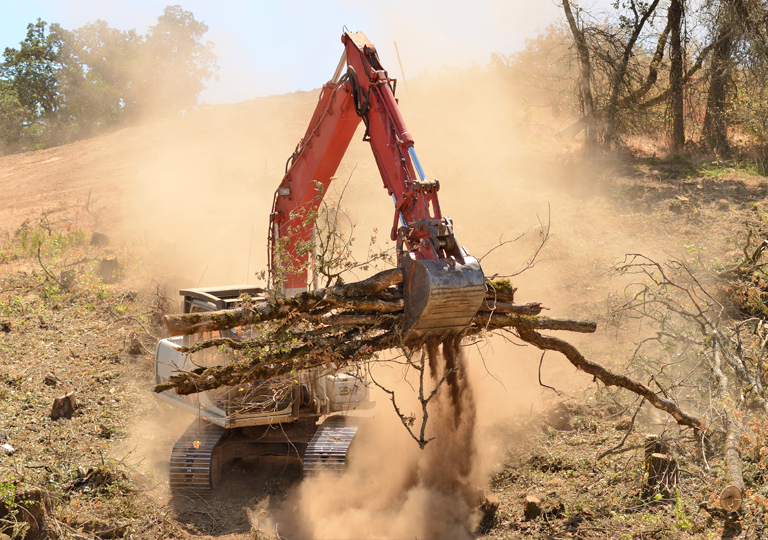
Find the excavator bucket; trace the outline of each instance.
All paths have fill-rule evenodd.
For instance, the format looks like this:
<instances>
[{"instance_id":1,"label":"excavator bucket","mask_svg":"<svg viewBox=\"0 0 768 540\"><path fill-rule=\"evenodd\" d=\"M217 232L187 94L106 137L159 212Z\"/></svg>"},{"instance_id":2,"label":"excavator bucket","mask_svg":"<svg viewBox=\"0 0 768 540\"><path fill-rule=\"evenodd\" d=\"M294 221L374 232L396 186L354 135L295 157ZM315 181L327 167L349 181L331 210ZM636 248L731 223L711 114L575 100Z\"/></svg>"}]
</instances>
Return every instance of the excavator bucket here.
<instances>
[{"instance_id":1,"label":"excavator bucket","mask_svg":"<svg viewBox=\"0 0 768 540\"><path fill-rule=\"evenodd\" d=\"M465 257L465 264L456 263L452 265L444 262L416 260L407 255L403 257L403 287L406 336L411 337L437 336L460 332L467 328L481 306L485 293L484 275L478 261L472 257Z\"/></svg>"}]
</instances>

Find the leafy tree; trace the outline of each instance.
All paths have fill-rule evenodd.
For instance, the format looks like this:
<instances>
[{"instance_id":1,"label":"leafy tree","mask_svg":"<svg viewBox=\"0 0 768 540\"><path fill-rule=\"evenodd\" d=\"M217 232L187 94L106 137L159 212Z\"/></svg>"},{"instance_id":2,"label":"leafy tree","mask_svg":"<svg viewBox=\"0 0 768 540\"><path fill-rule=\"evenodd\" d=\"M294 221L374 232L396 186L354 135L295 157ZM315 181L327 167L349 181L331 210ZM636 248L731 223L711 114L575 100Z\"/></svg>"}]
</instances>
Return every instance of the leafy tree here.
<instances>
[{"instance_id":1,"label":"leafy tree","mask_svg":"<svg viewBox=\"0 0 768 540\"><path fill-rule=\"evenodd\" d=\"M0 155L16 151L21 148L23 135L27 124L31 115L29 110L22 106L16 91L10 83L6 81L0 80Z\"/></svg>"},{"instance_id":2,"label":"leafy tree","mask_svg":"<svg viewBox=\"0 0 768 540\"><path fill-rule=\"evenodd\" d=\"M140 74L141 84L136 89L146 93L146 103L151 112L163 111L176 112L187 110L197 105L199 93L205 88L205 81L218 78L215 74L218 69L212 41L201 41L208 29L207 25L195 19L193 13L185 10L180 5L172 5L165 8L156 25L150 27L144 46L144 60L146 60L146 70ZM131 93L129 98L139 101L141 97Z\"/></svg>"},{"instance_id":3,"label":"leafy tree","mask_svg":"<svg viewBox=\"0 0 768 540\"><path fill-rule=\"evenodd\" d=\"M59 66L55 73L59 101L56 113L58 129L58 144L66 143L88 135L87 126L90 120L90 102L88 89L84 79L87 68L78 57L77 52L76 38L74 33L59 27L54 28L52 24L52 33L59 44L57 59Z\"/></svg>"},{"instance_id":4,"label":"leafy tree","mask_svg":"<svg viewBox=\"0 0 768 540\"><path fill-rule=\"evenodd\" d=\"M92 135L102 129L118 123L136 105L125 98L131 87L139 60L143 39L132 30L125 32L109 27L105 21L98 20L72 32L60 30L62 46L59 54L62 66L58 73L60 95L64 98L60 115L67 128L70 139L78 139Z\"/></svg>"},{"instance_id":5,"label":"leafy tree","mask_svg":"<svg viewBox=\"0 0 768 540\"><path fill-rule=\"evenodd\" d=\"M27 36L18 49L6 48L4 52L4 61L0 69L0 76L9 81L17 96L20 105L31 112L35 119L42 124L52 143L57 143L58 127L57 113L61 100L58 90L58 80L56 74L61 66L59 62L59 51L61 47L60 37L58 33L59 25L55 24L46 32L47 23L39 19L36 23L30 23L27 28Z\"/></svg>"},{"instance_id":6,"label":"leafy tree","mask_svg":"<svg viewBox=\"0 0 768 540\"><path fill-rule=\"evenodd\" d=\"M123 116L136 106L136 99L129 98L141 60L141 49L145 42L143 37L137 34L135 30L123 31L110 27L102 19L82 27L75 31L78 57L88 68L85 78L90 90L90 102L94 112L94 121L100 126L108 126L119 122Z\"/></svg>"},{"instance_id":7,"label":"leafy tree","mask_svg":"<svg viewBox=\"0 0 768 540\"><path fill-rule=\"evenodd\" d=\"M73 31L40 20L27 26L27 37L18 48L5 48L0 71L0 153L58 145L87 137L139 115L175 114L195 108L206 81L216 77L217 66L212 42L202 40L209 27L194 18L194 14L176 5L167 7L146 36L138 35L135 30L125 31L112 28L104 21L98 20Z\"/></svg>"}]
</instances>

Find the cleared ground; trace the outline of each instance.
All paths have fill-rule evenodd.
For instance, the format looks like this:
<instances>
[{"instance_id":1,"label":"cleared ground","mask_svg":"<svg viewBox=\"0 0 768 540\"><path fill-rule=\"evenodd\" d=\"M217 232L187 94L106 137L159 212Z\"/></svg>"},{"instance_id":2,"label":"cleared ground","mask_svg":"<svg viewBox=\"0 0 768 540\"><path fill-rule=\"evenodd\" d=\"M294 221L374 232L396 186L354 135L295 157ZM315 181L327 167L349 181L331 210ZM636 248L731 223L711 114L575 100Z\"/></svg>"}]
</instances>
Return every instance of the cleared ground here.
<instances>
[{"instance_id":1,"label":"cleared ground","mask_svg":"<svg viewBox=\"0 0 768 540\"><path fill-rule=\"evenodd\" d=\"M55 495L53 515L63 537L124 534L133 538L253 538L300 527L306 537L389 537L382 515L398 519L430 500L404 500L400 514L381 501L406 496L390 485L369 499L346 498L344 485L300 486L296 463L239 463L226 487L209 499L170 498L164 478L170 446L190 421L151 398L152 358L160 314L177 309L177 288L257 281L254 272L265 267L265 235L273 191L314 107L316 92L266 98L201 110L182 119L155 122L54 149L0 158L0 324L0 415L0 435L16 452L0 458L0 496L39 485ZM502 240L524 237L490 254L482 263L488 275L518 270L537 244L540 221L551 222L553 236L532 268L514 279L519 302L540 301L551 308L549 315L596 319L601 325L595 336L566 336L590 358L618 369L632 349L636 328L607 326L606 298L623 287L605 271L626 253L641 252L656 257L694 251L721 258L738 247L746 217L763 211L768 184L748 163L679 158L581 159L567 144L518 124L514 105L488 107L488 91L476 96L465 80L446 78L418 86L401 103L429 176L440 178L442 212L455 220L458 240L480 257ZM598 460L597 456L620 442L627 428L627 400L595 389L592 381L552 353L540 370L541 381L567 393L563 397L539 386L539 352L494 338L470 352L470 368L475 378L481 448L477 467L486 489L502 499L496 520L480 529L488 537L672 538L733 535L709 500L722 479L716 455L709 472L702 471L683 440L676 450L684 470L677 504L653 506L639 502L642 449ZM370 234L385 244L392 221L392 209L360 132L339 171L336 192L349 180L344 203L364 247ZM363 461L395 475L419 458L383 398L373 431ZM50 420L51 400L69 390L75 390L80 407L72 419ZM329 513L296 504L311 498L332 500L334 512L359 528L328 529ZM561 431L549 427L545 410L564 401L573 430ZM104 284L97 274L99 260L115 257L125 266L119 280ZM545 501L547 515L531 522L523 518L523 501L531 493ZM444 113L451 93L435 97L432 88L447 83L466 98L448 119ZM648 413L624 444L633 446L665 419ZM66 271L75 270L75 285L66 291L55 281ZM89 246L93 231L108 235L109 246ZM761 535L755 513L741 532ZM134 336L141 346L130 351Z\"/></svg>"}]
</instances>

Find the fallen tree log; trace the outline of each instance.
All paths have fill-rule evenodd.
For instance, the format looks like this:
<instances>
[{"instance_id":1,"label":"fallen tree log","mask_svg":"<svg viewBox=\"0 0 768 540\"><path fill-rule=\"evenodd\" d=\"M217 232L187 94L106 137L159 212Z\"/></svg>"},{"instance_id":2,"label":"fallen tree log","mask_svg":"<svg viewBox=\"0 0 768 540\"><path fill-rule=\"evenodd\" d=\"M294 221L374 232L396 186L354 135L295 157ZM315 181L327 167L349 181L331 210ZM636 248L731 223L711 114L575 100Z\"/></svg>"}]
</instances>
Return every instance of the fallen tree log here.
<instances>
[{"instance_id":1,"label":"fallen tree log","mask_svg":"<svg viewBox=\"0 0 768 540\"><path fill-rule=\"evenodd\" d=\"M724 459L726 467L727 486L720 492L719 501L722 508L729 512L738 512L741 507L741 503L745 493L745 487L743 479L742 462L739 450L739 427L732 415L728 414L725 419L727 427L724 454Z\"/></svg>"},{"instance_id":2,"label":"fallen tree log","mask_svg":"<svg viewBox=\"0 0 768 540\"><path fill-rule=\"evenodd\" d=\"M287 299L272 299L236 309L177 315L166 315L163 319L170 336L190 335L197 333L219 331L286 318L292 315L306 314L305 318L318 317L334 309L349 310L356 312L348 315L349 324L359 324L353 317L370 317L370 314L363 314L359 312L388 313L397 313L403 311L402 293L398 299L384 300L375 298L351 297L331 289L326 289L312 292L305 292ZM516 316L536 316L544 309L539 302L520 305L485 300L478 314L477 324L483 316L499 322L494 326L510 326L504 320L501 314L509 314L510 322ZM536 328L546 329L540 325ZM569 328L559 328L565 330Z\"/></svg>"},{"instance_id":3,"label":"fallen tree log","mask_svg":"<svg viewBox=\"0 0 768 540\"><path fill-rule=\"evenodd\" d=\"M272 298L256 302L244 302L243 306L235 309L180 315L166 315L163 320L171 336L191 335L196 333L220 331L299 315L307 319L317 318L333 310L346 310L360 316L363 312L384 313L395 313L403 311L402 288L397 286L402 283L402 272L398 267L379 273L361 281L301 293L289 298ZM512 304L515 289L503 282L504 288L499 287L500 283L489 284L486 297L480 309L494 314L505 313L528 316L538 315L544 308L538 301L522 305Z\"/></svg>"},{"instance_id":4,"label":"fallen tree log","mask_svg":"<svg viewBox=\"0 0 768 540\"><path fill-rule=\"evenodd\" d=\"M537 316L518 315L510 313L490 313L480 311L473 319L473 323L481 327L485 327L487 325L489 329L496 329L506 327L512 327L519 329L558 330L584 333L594 333L598 325L593 321L579 321L568 319Z\"/></svg>"},{"instance_id":5,"label":"fallen tree log","mask_svg":"<svg viewBox=\"0 0 768 540\"><path fill-rule=\"evenodd\" d=\"M496 301L490 298L486 298L483 302L481 309L483 311L490 311L498 313L513 313L521 315L538 315L542 310L547 308L542 307L541 303L535 302L528 303L524 305L518 305L507 302Z\"/></svg>"},{"instance_id":6,"label":"fallen tree log","mask_svg":"<svg viewBox=\"0 0 768 540\"><path fill-rule=\"evenodd\" d=\"M371 311L379 313L391 313L404 310L402 298L390 301L374 298L354 297L338 294L331 288L317 291L305 292L290 298L271 299L236 309L177 315L165 315L163 320L171 336L189 335L197 333L219 331L280 319L285 319L296 313L305 312L311 314L320 315L334 309L343 309L359 311Z\"/></svg>"},{"instance_id":7,"label":"fallen tree log","mask_svg":"<svg viewBox=\"0 0 768 540\"><path fill-rule=\"evenodd\" d=\"M309 369L329 364L333 361L338 365L347 365L354 362L370 359L375 353L398 346L397 336L393 333L389 332L378 336L355 339L353 332L332 338L320 339L297 347L289 351L277 352L264 359L236 361L225 365L198 369L191 372L182 372L171 377L167 382L156 385L153 391L158 393L173 389L181 396L214 389L224 386L231 386L283 376L295 370ZM245 341L234 348L245 349Z\"/></svg>"},{"instance_id":8,"label":"fallen tree log","mask_svg":"<svg viewBox=\"0 0 768 540\"><path fill-rule=\"evenodd\" d=\"M248 339L221 337L207 340L189 347L177 347L180 352L191 354L212 347L225 347L242 355L228 364L180 372L154 388L155 393L171 390L183 395L283 376L293 371L333 364L337 369L373 358L377 352L394 348L417 349L425 344L418 341L404 342L403 325L402 272L393 268L362 281L304 293L288 298L247 302L237 309L191 314L166 316L164 320L170 334L175 336L226 330L253 325ZM523 305L512 304L515 290L507 282L489 285L486 298L463 335L469 336L511 328L520 339L542 349L560 351L573 365L609 386L620 386L646 398L652 405L672 415L679 424L701 429L701 420L682 411L673 401L660 397L646 385L589 361L574 347L562 339L541 335L538 331L563 331L594 333L597 326L595 322L541 316L542 304L533 302Z\"/></svg>"},{"instance_id":9,"label":"fallen tree log","mask_svg":"<svg viewBox=\"0 0 768 540\"><path fill-rule=\"evenodd\" d=\"M395 268L383 271L361 281L337 286L331 288L337 296L342 296L360 297L375 295L392 286L402 283L403 279L401 268Z\"/></svg>"},{"instance_id":10,"label":"fallen tree log","mask_svg":"<svg viewBox=\"0 0 768 540\"><path fill-rule=\"evenodd\" d=\"M717 334L712 341L713 353L713 362L712 369L717 382L720 395L726 408L724 412L724 424L726 435L723 455L726 468L727 486L720 492L719 501L722 508L729 512L736 512L740 509L745 487L743 479L743 467L739 450L739 427L731 412L733 404L729 391L729 385L728 378L722 370L721 357L721 346Z\"/></svg>"}]
</instances>

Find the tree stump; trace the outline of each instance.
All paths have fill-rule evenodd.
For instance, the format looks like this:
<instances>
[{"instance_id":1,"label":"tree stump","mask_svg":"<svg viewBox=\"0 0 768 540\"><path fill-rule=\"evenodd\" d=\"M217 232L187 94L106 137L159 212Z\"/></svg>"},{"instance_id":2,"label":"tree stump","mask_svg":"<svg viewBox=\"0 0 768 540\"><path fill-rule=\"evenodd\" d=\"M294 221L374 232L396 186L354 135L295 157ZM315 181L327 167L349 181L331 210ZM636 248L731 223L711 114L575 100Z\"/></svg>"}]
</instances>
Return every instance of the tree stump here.
<instances>
[{"instance_id":1,"label":"tree stump","mask_svg":"<svg viewBox=\"0 0 768 540\"><path fill-rule=\"evenodd\" d=\"M117 257L109 259L103 259L99 261L99 265L96 274L104 283L116 283L122 276L122 267Z\"/></svg>"},{"instance_id":2,"label":"tree stump","mask_svg":"<svg viewBox=\"0 0 768 540\"><path fill-rule=\"evenodd\" d=\"M52 517L54 512L54 498L52 494L44 489L38 488L33 488L27 491L16 492L10 500L10 504L4 501L0 501L0 520L10 520L26 524L26 532L24 538L28 540L43 540L51 538L57 538L55 526L55 521ZM0 540L5 539L4 535L0 534Z\"/></svg>"},{"instance_id":3,"label":"tree stump","mask_svg":"<svg viewBox=\"0 0 768 540\"><path fill-rule=\"evenodd\" d=\"M494 495L487 495L484 499L483 504L479 507L483 515L483 520L489 522L493 520L498 509L500 505L500 499Z\"/></svg>"},{"instance_id":4,"label":"tree stump","mask_svg":"<svg viewBox=\"0 0 768 540\"><path fill-rule=\"evenodd\" d=\"M127 348L128 353L132 355L140 355L143 351L143 347L138 337L135 333L131 333L130 337L129 335L130 342Z\"/></svg>"},{"instance_id":5,"label":"tree stump","mask_svg":"<svg viewBox=\"0 0 768 540\"><path fill-rule=\"evenodd\" d=\"M670 455L669 444L651 435L646 437L645 448L645 480L643 492L643 499L650 499L660 495L665 499L670 498L672 489L677 486L679 475L677 463Z\"/></svg>"},{"instance_id":6,"label":"tree stump","mask_svg":"<svg viewBox=\"0 0 768 540\"><path fill-rule=\"evenodd\" d=\"M60 274L60 285L63 290L70 290L76 283L77 278L77 274L76 270L62 270Z\"/></svg>"},{"instance_id":7,"label":"tree stump","mask_svg":"<svg viewBox=\"0 0 768 540\"><path fill-rule=\"evenodd\" d=\"M648 461L652 453L665 454L669 455L670 451L668 443L654 435L646 435L645 440L644 446L645 450L645 460Z\"/></svg>"},{"instance_id":8,"label":"tree stump","mask_svg":"<svg viewBox=\"0 0 768 540\"><path fill-rule=\"evenodd\" d=\"M525 499L524 508L524 516L526 520L531 520L535 519L541 515L541 502L539 498L533 495L527 495Z\"/></svg>"},{"instance_id":9,"label":"tree stump","mask_svg":"<svg viewBox=\"0 0 768 540\"><path fill-rule=\"evenodd\" d=\"M46 386L55 387L62 383L61 382L55 374L51 372L48 372L45 376L43 382Z\"/></svg>"},{"instance_id":10,"label":"tree stump","mask_svg":"<svg viewBox=\"0 0 768 540\"><path fill-rule=\"evenodd\" d=\"M104 234L96 232L94 232L90 241L90 245L96 247L105 247L109 245L110 241L108 237Z\"/></svg>"},{"instance_id":11,"label":"tree stump","mask_svg":"<svg viewBox=\"0 0 768 540\"><path fill-rule=\"evenodd\" d=\"M561 402L558 402L547 411L546 422L552 428L559 431L569 431L573 430L571 423L571 419L570 412L567 406Z\"/></svg>"},{"instance_id":12,"label":"tree stump","mask_svg":"<svg viewBox=\"0 0 768 540\"><path fill-rule=\"evenodd\" d=\"M74 392L70 392L62 396L58 397L54 399L50 416L54 420L64 417L65 418L71 418L77 407L76 397Z\"/></svg>"}]
</instances>

